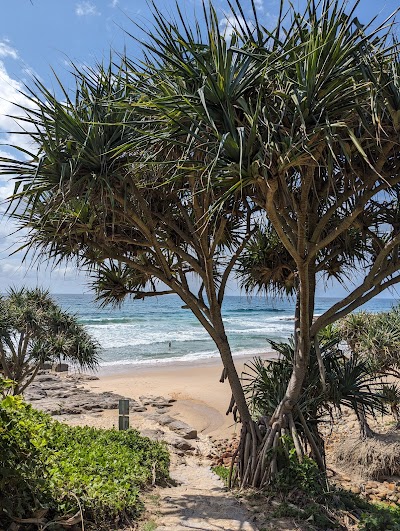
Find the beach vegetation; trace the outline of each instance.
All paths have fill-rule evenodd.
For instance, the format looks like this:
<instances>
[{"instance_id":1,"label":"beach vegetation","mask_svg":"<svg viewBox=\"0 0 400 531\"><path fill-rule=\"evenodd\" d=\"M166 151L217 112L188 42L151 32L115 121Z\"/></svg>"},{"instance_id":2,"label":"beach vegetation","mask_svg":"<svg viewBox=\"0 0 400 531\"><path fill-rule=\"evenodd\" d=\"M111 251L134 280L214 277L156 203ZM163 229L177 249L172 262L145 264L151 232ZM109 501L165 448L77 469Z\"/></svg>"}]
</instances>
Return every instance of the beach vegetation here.
<instances>
[{"instance_id":1,"label":"beach vegetation","mask_svg":"<svg viewBox=\"0 0 400 531\"><path fill-rule=\"evenodd\" d=\"M21 397L9 396L0 402L0 505L2 509L0 516L0 526L6 528L13 522L42 525L66 525L81 524L83 519L97 529L104 527L109 529L109 524L127 523L138 516L142 510L141 491L168 478L169 455L165 445L151 441L134 430L119 431L98 429L87 427L74 427L52 420L49 415L39 412L23 402Z\"/></svg>"},{"instance_id":2,"label":"beach vegetation","mask_svg":"<svg viewBox=\"0 0 400 531\"><path fill-rule=\"evenodd\" d=\"M53 261L71 259L89 270L101 301L118 302L128 295L139 298L176 292L213 339L221 355L224 368L221 380L228 379L233 395L228 409L242 424L240 448L236 463L236 479L241 485L259 487L274 479L279 470L274 455L284 449L280 431L287 429L303 393L308 373L318 367L323 389L326 385L318 333L400 280L398 205L400 179L398 149L400 104L399 59L390 24L362 23L354 15L358 0L352 7L340 0L307 3L304 12L282 2L275 29L269 31L259 23L255 3L250 24L239 1L231 6L230 25L224 33L213 5L204 4L202 24L188 25L186 15L177 6L177 19L168 18L152 3L153 29L144 30L142 62L123 56L121 64L75 71L75 98L62 86L63 97L57 98L38 79L28 95L32 106L26 109L27 134L36 150L24 151L24 160L1 157L1 174L16 177L16 188L8 211L27 233L26 247ZM251 416L232 357L221 312L227 282L247 244L250 266L259 243L264 245L263 289L275 291L280 285L296 299L292 366L286 387L262 435ZM314 319L316 285L333 277L350 287L347 295ZM303 427L308 447L317 447L310 430Z\"/></svg>"},{"instance_id":3,"label":"beach vegetation","mask_svg":"<svg viewBox=\"0 0 400 531\"><path fill-rule=\"evenodd\" d=\"M310 354L311 361L309 370L303 383L303 389L298 401L290 415L288 425L282 428L278 436L281 440L282 448L275 444L271 465L278 470L284 470L282 477L286 479L288 468L296 468L296 462L305 466L309 461L302 448L312 440L310 453L314 464L318 463L320 468L318 478L325 484L325 478L321 472L324 468L325 453L323 433L320 428L330 420L332 424L344 407L351 408L358 418L362 415L361 423L367 414L374 417L385 412L385 400L381 380L377 378L369 363L355 354L350 357L346 356L341 347L342 343L337 338L321 341L320 346L324 377L322 382L320 375L320 370L314 347ZM293 339L287 343L270 342L272 349L280 354L278 360L264 360L257 358L246 364L242 379L251 410L261 432L265 434L276 407L285 394L291 374L295 352ZM278 471L276 481L282 475ZM296 476L294 470L289 477ZM308 472L305 477L310 478Z\"/></svg>"},{"instance_id":4,"label":"beach vegetation","mask_svg":"<svg viewBox=\"0 0 400 531\"><path fill-rule=\"evenodd\" d=\"M44 362L51 363L64 361L71 362L83 369L95 369L98 364L98 344L78 321L77 317L61 309L46 290L38 288L33 289L21 288L19 289L10 289L7 294L0 297L0 372L6 379L2 380L3 389L8 381L8 390L18 394L24 391L34 379Z\"/></svg>"},{"instance_id":5,"label":"beach vegetation","mask_svg":"<svg viewBox=\"0 0 400 531\"><path fill-rule=\"evenodd\" d=\"M204 149L195 147L190 161L180 160L188 146L186 133L176 133L175 140L162 138L175 119L156 107L154 90L157 85L167 92L169 83L185 83L179 71L175 80L168 72L159 71L156 62L146 65L146 74L140 77L127 57L119 70L112 66L75 72L76 98L65 97L60 100L38 80L30 96L33 112L26 108L27 120L36 126L28 128L34 150L23 160L2 158L0 174L20 175L8 213L30 233L25 245L40 257L58 264L64 259L73 261L88 272L99 302L105 304L118 304L129 296L138 299L175 293L181 298L183 306L192 312L211 337L220 353L223 364L221 381L228 380L232 391L229 410L256 434L232 355L222 316L222 307L228 281L241 253L255 231L253 215L258 208L244 199L239 189L235 196L226 197L226 183L211 185L210 177L203 167L206 159L212 161ZM199 70L196 85L201 88L204 78ZM219 200L222 208L214 208Z\"/></svg>"},{"instance_id":6,"label":"beach vegetation","mask_svg":"<svg viewBox=\"0 0 400 531\"><path fill-rule=\"evenodd\" d=\"M229 480L230 473L230 469L222 465L220 465L212 467L213 472L218 476L219 476L222 481L227 485Z\"/></svg>"},{"instance_id":7,"label":"beach vegetation","mask_svg":"<svg viewBox=\"0 0 400 531\"><path fill-rule=\"evenodd\" d=\"M257 520L260 530L274 530L284 523L288 528L315 531L338 529L343 530L351 529L376 531L397 530L400 524L400 513L398 505L382 503L372 503L349 491L339 488L332 484L327 488L316 488L316 484L311 481L303 488L297 483L298 477L287 474L280 484L281 490L277 489L275 484L269 486L262 491L249 490L240 492L239 496L243 497L246 503L253 507L255 512L262 511ZM282 522L283 518L291 520ZM275 519L280 519L279 525Z\"/></svg>"},{"instance_id":8,"label":"beach vegetation","mask_svg":"<svg viewBox=\"0 0 400 531\"><path fill-rule=\"evenodd\" d=\"M337 330L343 339L347 344L351 352L361 356L371 364L371 369L377 373L386 376L400 377L400 307L395 307L387 312L372 313L364 311L351 314L337 322Z\"/></svg>"},{"instance_id":9,"label":"beach vegetation","mask_svg":"<svg viewBox=\"0 0 400 531\"><path fill-rule=\"evenodd\" d=\"M388 383L387 377L400 378L400 359L399 355L400 349L400 315L398 307L394 307L388 312L371 313L363 311L353 313L338 321L334 327L336 334L346 343L350 353L363 359L369 365L371 373L381 380L381 395L383 402L389 406L397 426L399 425L400 390L396 383ZM373 433L368 424L367 418L360 412L359 418L362 437L372 437Z\"/></svg>"}]
</instances>

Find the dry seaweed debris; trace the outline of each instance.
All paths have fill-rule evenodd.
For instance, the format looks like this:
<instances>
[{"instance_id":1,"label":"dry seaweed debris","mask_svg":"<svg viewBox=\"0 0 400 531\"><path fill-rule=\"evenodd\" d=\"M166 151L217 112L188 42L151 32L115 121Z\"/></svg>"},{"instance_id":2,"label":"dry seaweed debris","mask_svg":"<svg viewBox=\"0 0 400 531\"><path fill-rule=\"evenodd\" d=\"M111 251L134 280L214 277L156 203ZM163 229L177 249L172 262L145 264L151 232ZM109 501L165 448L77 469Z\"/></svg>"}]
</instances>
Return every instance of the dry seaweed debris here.
<instances>
[{"instance_id":1,"label":"dry seaweed debris","mask_svg":"<svg viewBox=\"0 0 400 531\"><path fill-rule=\"evenodd\" d=\"M358 437L352 437L344 439L340 444L337 444L333 452L333 459L341 468L344 467L349 475L350 472L365 479L378 480L378 481L391 476L400 476L400 434L396 432L385 434L376 434L372 437L362 440Z\"/></svg>"}]
</instances>

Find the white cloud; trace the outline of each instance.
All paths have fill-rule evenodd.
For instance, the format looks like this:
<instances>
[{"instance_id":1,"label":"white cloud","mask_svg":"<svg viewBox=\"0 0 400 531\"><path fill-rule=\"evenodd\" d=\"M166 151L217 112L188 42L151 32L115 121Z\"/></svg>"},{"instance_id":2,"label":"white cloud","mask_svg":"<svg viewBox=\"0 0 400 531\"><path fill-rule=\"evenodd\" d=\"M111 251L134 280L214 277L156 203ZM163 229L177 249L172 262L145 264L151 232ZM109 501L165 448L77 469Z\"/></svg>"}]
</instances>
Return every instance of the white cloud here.
<instances>
[{"instance_id":1,"label":"white cloud","mask_svg":"<svg viewBox=\"0 0 400 531\"><path fill-rule=\"evenodd\" d=\"M0 291L4 292L9 286L18 286L25 285L31 287L38 285L48 288L54 293L73 292L80 293L85 291L85 276L77 271L73 266L68 264L65 268L59 267L53 274L51 265L32 263L30 255L24 262L25 250L16 251L26 240L27 231L23 230L16 233L17 223L8 218L4 213L7 207L6 199L10 196L14 189L14 181L0 176ZM15 151L8 152L8 145L18 145L29 150L33 148L27 135L20 135L16 133L20 127L28 128L29 124L19 121L18 117L24 115L24 111L18 105L27 108L34 108L35 103L24 95L26 89L22 81L12 76L8 71L4 63L0 59L0 156L12 158L22 156ZM23 64L22 74L33 74L28 65ZM4 57L6 48L2 47L3 52L0 57ZM7 55L13 57L10 51Z\"/></svg>"},{"instance_id":2,"label":"white cloud","mask_svg":"<svg viewBox=\"0 0 400 531\"><path fill-rule=\"evenodd\" d=\"M91 16L100 15L94 3L93 3L89 1L84 1L77 4L76 5L75 11L76 15L81 16Z\"/></svg>"},{"instance_id":3,"label":"white cloud","mask_svg":"<svg viewBox=\"0 0 400 531\"><path fill-rule=\"evenodd\" d=\"M10 197L14 190L14 185L15 183L11 180L7 180L9 181L0 181L0 214L3 209L2 206L4 201L9 197ZM1 226L0 228L0 237L1 235ZM9 156L10 155L4 154L5 156ZM0 152L0 156L2 156L1 154Z\"/></svg>"},{"instance_id":4,"label":"white cloud","mask_svg":"<svg viewBox=\"0 0 400 531\"><path fill-rule=\"evenodd\" d=\"M254 5L256 10L262 12L264 9L264 0L254 0Z\"/></svg>"},{"instance_id":5,"label":"white cloud","mask_svg":"<svg viewBox=\"0 0 400 531\"><path fill-rule=\"evenodd\" d=\"M0 41L0 57L10 57L13 59L17 59L18 57L18 53L16 49L10 46L9 41L5 39L6 40Z\"/></svg>"},{"instance_id":6,"label":"white cloud","mask_svg":"<svg viewBox=\"0 0 400 531\"><path fill-rule=\"evenodd\" d=\"M18 123L18 117L26 115L22 107L31 109L34 108L34 102L24 95L25 88L22 82L11 77L8 73L4 63L0 60L0 143L3 147L0 145L0 149L4 149L4 145L18 145L28 149L32 147L30 140L26 135L19 135L17 132L19 128L27 129L29 124L22 122Z\"/></svg>"},{"instance_id":7,"label":"white cloud","mask_svg":"<svg viewBox=\"0 0 400 531\"><path fill-rule=\"evenodd\" d=\"M227 15L222 19L220 20L219 25L221 29L222 34L228 39L232 36L233 33L237 31L240 35L241 31L241 27L246 29L246 23L247 22L247 25L251 30L254 29L254 22L246 20L246 21L241 16Z\"/></svg>"},{"instance_id":8,"label":"white cloud","mask_svg":"<svg viewBox=\"0 0 400 531\"><path fill-rule=\"evenodd\" d=\"M112 0L110 6L114 8L117 7L118 3L119 5L119 0Z\"/></svg>"}]
</instances>

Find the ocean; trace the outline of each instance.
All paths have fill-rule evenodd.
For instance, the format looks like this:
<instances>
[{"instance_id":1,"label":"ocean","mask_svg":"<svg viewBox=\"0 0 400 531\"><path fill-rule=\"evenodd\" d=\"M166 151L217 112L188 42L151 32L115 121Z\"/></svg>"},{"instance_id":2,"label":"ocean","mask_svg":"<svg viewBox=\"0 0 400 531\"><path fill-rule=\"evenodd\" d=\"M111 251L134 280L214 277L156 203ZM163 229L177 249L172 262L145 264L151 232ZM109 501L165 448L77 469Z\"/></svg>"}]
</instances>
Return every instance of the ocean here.
<instances>
[{"instance_id":1,"label":"ocean","mask_svg":"<svg viewBox=\"0 0 400 531\"><path fill-rule=\"evenodd\" d=\"M219 355L211 339L189 310L182 308L183 304L177 296L171 295L140 300L128 300L119 308L99 308L91 295L53 295L63 308L76 315L87 330L100 344L101 369L111 373L125 365L139 366L178 362L191 362L218 357ZM226 329L234 356L256 355L271 350L267 339L278 341L287 339L293 334L294 305L292 301L268 299L264 297L226 296L224 304L223 313ZM375 298L362 308L373 312L386 311L400 301L384 298ZM322 313L339 299L327 298L317 298L315 312L316 316Z\"/></svg>"}]
</instances>

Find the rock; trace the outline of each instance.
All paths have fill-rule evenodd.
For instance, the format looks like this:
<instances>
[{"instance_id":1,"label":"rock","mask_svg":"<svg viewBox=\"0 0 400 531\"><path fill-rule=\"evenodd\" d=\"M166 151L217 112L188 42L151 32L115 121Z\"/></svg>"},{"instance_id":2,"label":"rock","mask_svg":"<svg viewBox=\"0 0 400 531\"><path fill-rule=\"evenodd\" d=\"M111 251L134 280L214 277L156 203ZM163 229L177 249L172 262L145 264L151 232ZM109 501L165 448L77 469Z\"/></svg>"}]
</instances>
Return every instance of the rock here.
<instances>
[{"instance_id":1,"label":"rock","mask_svg":"<svg viewBox=\"0 0 400 531\"><path fill-rule=\"evenodd\" d=\"M49 393L48 396L56 398L64 398L62 399L70 398L72 394L65 391L58 391L54 393Z\"/></svg>"},{"instance_id":2,"label":"rock","mask_svg":"<svg viewBox=\"0 0 400 531\"><path fill-rule=\"evenodd\" d=\"M185 423L180 421L174 421L169 423L168 422L168 427L172 430L179 434L182 438L187 439L196 439L197 437L197 430L194 429Z\"/></svg>"},{"instance_id":3,"label":"rock","mask_svg":"<svg viewBox=\"0 0 400 531\"><path fill-rule=\"evenodd\" d=\"M140 432L143 437L148 437L149 439L157 441L162 440L165 434L162 430L152 429L145 429Z\"/></svg>"},{"instance_id":4,"label":"rock","mask_svg":"<svg viewBox=\"0 0 400 531\"><path fill-rule=\"evenodd\" d=\"M135 400L131 399L130 398L129 407L130 411L137 412L143 412L147 411L147 408Z\"/></svg>"},{"instance_id":5,"label":"rock","mask_svg":"<svg viewBox=\"0 0 400 531\"><path fill-rule=\"evenodd\" d=\"M47 397L47 393L45 390L38 386L30 386L24 393L26 398L31 400L33 395L38 396L42 398L46 398Z\"/></svg>"},{"instance_id":6,"label":"rock","mask_svg":"<svg viewBox=\"0 0 400 531\"><path fill-rule=\"evenodd\" d=\"M160 420L162 417L161 415L157 414L146 414L146 419L156 422L160 424Z\"/></svg>"},{"instance_id":7,"label":"rock","mask_svg":"<svg viewBox=\"0 0 400 531\"><path fill-rule=\"evenodd\" d=\"M67 372L69 367L69 365L65 363L57 363L59 364L54 364L53 367L52 367L55 372Z\"/></svg>"},{"instance_id":8,"label":"rock","mask_svg":"<svg viewBox=\"0 0 400 531\"><path fill-rule=\"evenodd\" d=\"M147 411L146 407L142 406L137 406L135 407L131 406L130 409L130 411L135 412L143 412Z\"/></svg>"},{"instance_id":9,"label":"rock","mask_svg":"<svg viewBox=\"0 0 400 531\"><path fill-rule=\"evenodd\" d=\"M54 382L55 381L59 381L59 378L48 374L41 374L36 376L35 380L36 384L38 382L50 382L50 381Z\"/></svg>"},{"instance_id":10,"label":"rock","mask_svg":"<svg viewBox=\"0 0 400 531\"><path fill-rule=\"evenodd\" d=\"M143 405L148 406L146 405L150 405L153 407L170 407L173 402L176 400L172 399L168 399L164 397L160 396L148 395L147 396L143 395L138 398L139 399Z\"/></svg>"},{"instance_id":11,"label":"rock","mask_svg":"<svg viewBox=\"0 0 400 531\"><path fill-rule=\"evenodd\" d=\"M164 426L165 425L169 425L174 422L177 422L175 419L168 415L162 415L157 416L157 422Z\"/></svg>"},{"instance_id":12,"label":"rock","mask_svg":"<svg viewBox=\"0 0 400 531\"><path fill-rule=\"evenodd\" d=\"M40 365L40 369L43 370L50 370L52 367L52 363L48 362L44 362Z\"/></svg>"},{"instance_id":13,"label":"rock","mask_svg":"<svg viewBox=\"0 0 400 531\"><path fill-rule=\"evenodd\" d=\"M173 446L173 447L179 450L185 451L190 450L194 450L195 448L193 445L186 440L185 439L176 437L167 442Z\"/></svg>"},{"instance_id":14,"label":"rock","mask_svg":"<svg viewBox=\"0 0 400 531\"><path fill-rule=\"evenodd\" d=\"M41 400L46 397L46 394L38 393L32 393L34 394L25 395L26 400L30 401L34 401Z\"/></svg>"},{"instance_id":15,"label":"rock","mask_svg":"<svg viewBox=\"0 0 400 531\"><path fill-rule=\"evenodd\" d=\"M58 391L65 388L62 381L54 381L54 382L50 382L43 384L42 389L44 389L47 391Z\"/></svg>"},{"instance_id":16,"label":"rock","mask_svg":"<svg viewBox=\"0 0 400 531\"><path fill-rule=\"evenodd\" d=\"M67 377L67 378L79 381L92 381L99 380L99 377L92 375L78 373L76 374L69 374Z\"/></svg>"}]
</instances>

